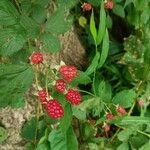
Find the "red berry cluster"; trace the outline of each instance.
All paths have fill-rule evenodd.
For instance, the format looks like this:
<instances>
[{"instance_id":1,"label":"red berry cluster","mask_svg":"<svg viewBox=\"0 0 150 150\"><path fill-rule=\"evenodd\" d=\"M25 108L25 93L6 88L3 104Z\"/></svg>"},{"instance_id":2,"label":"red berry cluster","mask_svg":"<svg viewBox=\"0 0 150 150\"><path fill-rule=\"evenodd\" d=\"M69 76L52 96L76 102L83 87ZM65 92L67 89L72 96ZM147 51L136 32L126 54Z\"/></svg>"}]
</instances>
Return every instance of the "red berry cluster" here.
<instances>
[{"instance_id":1,"label":"red berry cluster","mask_svg":"<svg viewBox=\"0 0 150 150\"><path fill-rule=\"evenodd\" d=\"M104 5L105 9L113 9L113 8L114 5L112 1L106 1Z\"/></svg>"},{"instance_id":2,"label":"red berry cluster","mask_svg":"<svg viewBox=\"0 0 150 150\"><path fill-rule=\"evenodd\" d=\"M86 11L90 11L92 9L92 5L89 3L84 3L82 6L83 10Z\"/></svg>"},{"instance_id":3,"label":"red berry cluster","mask_svg":"<svg viewBox=\"0 0 150 150\"><path fill-rule=\"evenodd\" d=\"M77 75L78 77L77 68L73 66L68 66L64 65L60 67L59 72L64 80L67 82L71 82Z\"/></svg>"},{"instance_id":4,"label":"red berry cluster","mask_svg":"<svg viewBox=\"0 0 150 150\"><path fill-rule=\"evenodd\" d=\"M55 119L57 119L63 117L64 113L64 110L62 106L58 101L59 100L53 99L48 101L46 106L46 110L49 116Z\"/></svg>"},{"instance_id":5,"label":"red berry cluster","mask_svg":"<svg viewBox=\"0 0 150 150\"><path fill-rule=\"evenodd\" d=\"M43 54L40 52L36 52L32 53L32 54L30 58L31 63L34 64L39 64L43 62Z\"/></svg>"},{"instance_id":6,"label":"red berry cluster","mask_svg":"<svg viewBox=\"0 0 150 150\"><path fill-rule=\"evenodd\" d=\"M78 72L77 68L73 66L68 66L64 65L60 67L58 71L59 73L59 79L55 80L55 84L54 89L59 92L63 94L65 94L66 100L72 104L73 105L77 105L80 103L81 99L80 93L77 91L71 88L69 89L67 89L67 85L77 76L78 76ZM56 119L63 117L64 113L64 110L62 106L57 99L53 99L51 96L50 99L48 93L45 89L41 89L38 91L38 95L41 103L45 108L45 109L50 117ZM43 62L43 54L39 52L35 52L31 55L30 60L32 64L39 64Z\"/></svg>"}]
</instances>

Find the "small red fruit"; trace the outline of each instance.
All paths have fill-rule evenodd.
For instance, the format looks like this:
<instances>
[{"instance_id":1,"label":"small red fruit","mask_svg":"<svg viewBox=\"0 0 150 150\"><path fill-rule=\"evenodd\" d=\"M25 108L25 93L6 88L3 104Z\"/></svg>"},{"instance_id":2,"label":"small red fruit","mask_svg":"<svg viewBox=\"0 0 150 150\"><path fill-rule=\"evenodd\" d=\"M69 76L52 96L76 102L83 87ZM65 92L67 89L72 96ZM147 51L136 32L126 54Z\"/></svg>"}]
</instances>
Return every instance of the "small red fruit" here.
<instances>
[{"instance_id":1,"label":"small red fruit","mask_svg":"<svg viewBox=\"0 0 150 150\"><path fill-rule=\"evenodd\" d=\"M105 123L104 122L103 128L105 132L109 132L110 130L110 125Z\"/></svg>"},{"instance_id":2,"label":"small red fruit","mask_svg":"<svg viewBox=\"0 0 150 150\"><path fill-rule=\"evenodd\" d=\"M66 88L66 83L63 79L59 79L57 80L56 81L55 88L58 92L62 93L65 92Z\"/></svg>"},{"instance_id":3,"label":"small red fruit","mask_svg":"<svg viewBox=\"0 0 150 150\"><path fill-rule=\"evenodd\" d=\"M111 113L107 113L106 116L107 119L110 120L114 119L115 116Z\"/></svg>"},{"instance_id":4,"label":"small red fruit","mask_svg":"<svg viewBox=\"0 0 150 150\"><path fill-rule=\"evenodd\" d=\"M111 1L107 1L106 3L105 1L104 7L107 9L113 9L113 2Z\"/></svg>"},{"instance_id":5,"label":"small red fruit","mask_svg":"<svg viewBox=\"0 0 150 150\"><path fill-rule=\"evenodd\" d=\"M47 102L47 98L48 94L45 89L41 89L43 90L39 90L38 93L39 98L42 104L46 104Z\"/></svg>"},{"instance_id":6,"label":"small red fruit","mask_svg":"<svg viewBox=\"0 0 150 150\"><path fill-rule=\"evenodd\" d=\"M144 103L144 101L143 100L139 100L138 103L139 107L143 107Z\"/></svg>"},{"instance_id":7,"label":"small red fruit","mask_svg":"<svg viewBox=\"0 0 150 150\"><path fill-rule=\"evenodd\" d=\"M71 89L67 92L66 96L67 102L68 100L71 104L76 105L80 104L81 98L81 96L79 92L72 89Z\"/></svg>"},{"instance_id":8,"label":"small red fruit","mask_svg":"<svg viewBox=\"0 0 150 150\"><path fill-rule=\"evenodd\" d=\"M92 5L89 3L84 3L82 6L83 10L86 11L90 11L92 9Z\"/></svg>"},{"instance_id":9,"label":"small red fruit","mask_svg":"<svg viewBox=\"0 0 150 150\"><path fill-rule=\"evenodd\" d=\"M127 114L126 110L121 106L118 106L117 108L117 112L118 112L122 115L123 115Z\"/></svg>"},{"instance_id":10,"label":"small red fruit","mask_svg":"<svg viewBox=\"0 0 150 150\"><path fill-rule=\"evenodd\" d=\"M60 73L64 80L65 80L69 82L73 80L76 76L78 76L77 68L73 66L61 66L59 70Z\"/></svg>"},{"instance_id":11,"label":"small red fruit","mask_svg":"<svg viewBox=\"0 0 150 150\"><path fill-rule=\"evenodd\" d=\"M31 56L31 62L34 64L38 64L43 62L43 54L39 52L34 52Z\"/></svg>"},{"instance_id":12,"label":"small red fruit","mask_svg":"<svg viewBox=\"0 0 150 150\"><path fill-rule=\"evenodd\" d=\"M48 114L51 118L56 119L63 117L64 113L64 110L62 106L56 99L51 99L53 100L49 100L46 106L46 110Z\"/></svg>"}]
</instances>

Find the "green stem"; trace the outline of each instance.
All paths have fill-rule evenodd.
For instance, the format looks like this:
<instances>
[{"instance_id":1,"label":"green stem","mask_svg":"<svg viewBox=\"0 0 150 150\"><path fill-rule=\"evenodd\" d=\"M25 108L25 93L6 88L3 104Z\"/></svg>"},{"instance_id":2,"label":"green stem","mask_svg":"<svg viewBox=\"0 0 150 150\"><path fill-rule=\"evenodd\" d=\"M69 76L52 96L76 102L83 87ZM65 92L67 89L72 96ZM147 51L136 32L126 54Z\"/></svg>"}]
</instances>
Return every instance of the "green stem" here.
<instances>
[{"instance_id":1,"label":"green stem","mask_svg":"<svg viewBox=\"0 0 150 150\"><path fill-rule=\"evenodd\" d=\"M148 134L140 130L137 130L137 132L142 134L148 137L149 138L150 138L150 134Z\"/></svg>"},{"instance_id":2,"label":"green stem","mask_svg":"<svg viewBox=\"0 0 150 150\"><path fill-rule=\"evenodd\" d=\"M85 93L90 95L94 97L97 97L95 95L89 92L79 89L77 90L80 92Z\"/></svg>"}]
</instances>

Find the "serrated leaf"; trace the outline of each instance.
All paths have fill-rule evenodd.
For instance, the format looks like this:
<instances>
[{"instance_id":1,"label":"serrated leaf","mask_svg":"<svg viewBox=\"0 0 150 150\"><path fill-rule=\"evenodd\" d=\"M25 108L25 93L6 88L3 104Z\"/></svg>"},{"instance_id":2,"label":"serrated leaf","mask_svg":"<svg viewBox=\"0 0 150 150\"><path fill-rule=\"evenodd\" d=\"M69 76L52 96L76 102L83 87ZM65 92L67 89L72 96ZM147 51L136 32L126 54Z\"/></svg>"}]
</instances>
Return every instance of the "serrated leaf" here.
<instances>
[{"instance_id":1,"label":"serrated leaf","mask_svg":"<svg viewBox=\"0 0 150 150\"><path fill-rule=\"evenodd\" d=\"M0 36L0 54L5 56L10 55L11 55L16 52L20 50L24 45L26 41L26 34L24 29L20 26L14 26L14 28L9 28L1 29L0 32L1 33Z\"/></svg>"},{"instance_id":2,"label":"serrated leaf","mask_svg":"<svg viewBox=\"0 0 150 150\"><path fill-rule=\"evenodd\" d=\"M70 104L67 103L65 107L64 114L63 118L60 120L60 127L62 131L62 133L66 133L66 132L68 129L71 123L72 116L72 112L71 109Z\"/></svg>"},{"instance_id":3,"label":"serrated leaf","mask_svg":"<svg viewBox=\"0 0 150 150\"><path fill-rule=\"evenodd\" d=\"M68 132L67 130L66 135L62 134L62 133L60 129L56 129L52 131L49 135L48 140L50 141L51 145L51 149L54 150L78 150L78 145L77 140L73 131L72 127L69 127Z\"/></svg>"},{"instance_id":4,"label":"serrated leaf","mask_svg":"<svg viewBox=\"0 0 150 150\"><path fill-rule=\"evenodd\" d=\"M62 6L64 7L64 5L66 9L69 9L73 7L73 5L74 7L77 2L78 4L78 0L68 0L70 1L66 0L57 0L57 3L59 7L63 7Z\"/></svg>"},{"instance_id":5,"label":"serrated leaf","mask_svg":"<svg viewBox=\"0 0 150 150\"><path fill-rule=\"evenodd\" d=\"M0 127L0 144L5 140L7 139L7 133L6 129L5 129L2 127Z\"/></svg>"},{"instance_id":6,"label":"serrated leaf","mask_svg":"<svg viewBox=\"0 0 150 150\"><path fill-rule=\"evenodd\" d=\"M129 144L126 142L124 142L118 146L117 149L118 150L129 150Z\"/></svg>"},{"instance_id":7,"label":"serrated leaf","mask_svg":"<svg viewBox=\"0 0 150 150\"><path fill-rule=\"evenodd\" d=\"M91 14L90 21L90 30L92 35L95 42L96 44L97 32L97 31L94 18L94 12L93 9Z\"/></svg>"},{"instance_id":8,"label":"serrated leaf","mask_svg":"<svg viewBox=\"0 0 150 150\"><path fill-rule=\"evenodd\" d=\"M127 141L129 138L131 134L132 136L133 131L130 129L126 129L121 131L120 131L118 135L118 139L121 141Z\"/></svg>"},{"instance_id":9,"label":"serrated leaf","mask_svg":"<svg viewBox=\"0 0 150 150\"><path fill-rule=\"evenodd\" d=\"M7 26L16 24L18 22L19 14L17 11L17 10L9 0L0 0L0 25L4 25Z\"/></svg>"},{"instance_id":10,"label":"serrated leaf","mask_svg":"<svg viewBox=\"0 0 150 150\"><path fill-rule=\"evenodd\" d=\"M33 75L32 69L29 65L25 64L16 65L12 64L1 64L0 67L0 96L0 107L13 106L20 100L22 100L24 93L25 92L29 89L32 83Z\"/></svg>"},{"instance_id":11,"label":"serrated leaf","mask_svg":"<svg viewBox=\"0 0 150 150\"><path fill-rule=\"evenodd\" d=\"M27 37L31 39L37 38L37 36L39 36L40 31L40 27L38 23L31 18L26 15L21 15L20 18L20 23L24 28L26 31Z\"/></svg>"},{"instance_id":12,"label":"serrated leaf","mask_svg":"<svg viewBox=\"0 0 150 150\"><path fill-rule=\"evenodd\" d=\"M58 9L52 16L48 18L45 26L45 31L48 32L57 34L61 34L66 32L69 28L69 26L68 22L64 20L64 10L62 9Z\"/></svg>"},{"instance_id":13,"label":"serrated leaf","mask_svg":"<svg viewBox=\"0 0 150 150\"><path fill-rule=\"evenodd\" d=\"M50 150L50 144L48 143L45 143L37 145L36 149L34 150Z\"/></svg>"},{"instance_id":14,"label":"serrated leaf","mask_svg":"<svg viewBox=\"0 0 150 150\"><path fill-rule=\"evenodd\" d=\"M89 66L85 72L88 76L89 75L93 73L96 69L97 68L100 56L100 53L98 52L96 52L96 54L92 61L90 66Z\"/></svg>"},{"instance_id":15,"label":"serrated leaf","mask_svg":"<svg viewBox=\"0 0 150 150\"><path fill-rule=\"evenodd\" d=\"M124 6L124 8L131 3L132 3L133 0L126 0Z\"/></svg>"},{"instance_id":16,"label":"serrated leaf","mask_svg":"<svg viewBox=\"0 0 150 150\"><path fill-rule=\"evenodd\" d=\"M124 90L116 94L114 98L113 99L113 103L117 105L118 104L126 108L131 107L134 100L136 96L136 95L135 91L131 89L132 90Z\"/></svg>"},{"instance_id":17,"label":"serrated leaf","mask_svg":"<svg viewBox=\"0 0 150 150\"><path fill-rule=\"evenodd\" d=\"M97 67L101 68L105 62L108 55L109 47L109 37L107 29L106 30L105 35L103 41L101 54L100 59L99 66Z\"/></svg>"},{"instance_id":18,"label":"serrated leaf","mask_svg":"<svg viewBox=\"0 0 150 150\"><path fill-rule=\"evenodd\" d=\"M43 45L43 50L46 52L58 52L60 49L60 43L57 37L54 36L50 34L42 34L40 37L40 39Z\"/></svg>"},{"instance_id":19,"label":"serrated leaf","mask_svg":"<svg viewBox=\"0 0 150 150\"><path fill-rule=\"evenodd\" d=\"M83 84L86 85L92 82L91 78L85 73L81 71L79 71L79 76L78 76L71 82L72 83L70 84L75 86L79 84Z\"/></svg>"},{"instance_id":20,"label":"serrated leaf","mask_svg":"<svg viewBox=\"0 0 150 150\"><path fill-rule=\"evenodd\" d=\"M150 124L150 117L146 117L134 116L127 116L123 118L120 123L116 123L119 125L124 126L132 125L141 124Z\"/></svg>"},{"instance_id":21,"label":"serrated leaf","mask_svg":"<svg viewBox=\"0 0 150 150\"><path fill-rule=\"evenodd\" d=\"M103 101L107 103L111 101L112 93L111 87L109 83L104 81L101 81L98 88L98 93L99 91L98 95L98 97L99 95L102 100Z\"/></svg>"},{"instance_id":22,"label":"serrated leaf","mask_svg":"<svg viewBox=\"0 0 150 150\"><path fill-rule=\"evenodd\" d=\"M21 132L22 137L26 139L27 140L31 140L31 141L35 140L36 132L37 122L37 118L36 117L32 117L31 120L27 121L24 125Z\"/></svg>"},{"instance_id":23,"label":"serrated leaf","mask_svg":"<svg viewBox=\"0 0 150 150\"><path fill-rule=\"evenodd\" d=\"M104 7L104 3L102 0L100 10L100 18L98 32L97 39L96 42L98 46L101 42L105 34L106 22L106 13Z\"/></svg>"},{"instance_id":24,"label":"serrated leaf","mask_svg":"<svg viewBox=\"0 0 150 150\"><path fill-rule=\"evenodd\" d=\"M113 13L116 14L116 15L121 17L124 18L125 16L124 8L120 5L118 4L117 3L113 9Z\"/></svg>"}]
</instances>

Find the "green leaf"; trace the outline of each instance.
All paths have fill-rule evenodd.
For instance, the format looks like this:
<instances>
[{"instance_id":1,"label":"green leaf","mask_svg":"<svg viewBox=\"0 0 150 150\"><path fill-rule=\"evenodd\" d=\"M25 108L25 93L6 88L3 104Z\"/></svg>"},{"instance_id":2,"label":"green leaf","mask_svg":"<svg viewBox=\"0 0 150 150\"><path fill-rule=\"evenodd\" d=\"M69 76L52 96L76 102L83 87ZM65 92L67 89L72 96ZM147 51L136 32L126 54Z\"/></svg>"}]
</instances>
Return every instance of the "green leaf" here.
<instances>
[{"instance_id":1,"label":"green leaf","mask_svg":"<svg viewBox=\"0 0 150 150\"><path fill-rule=\"evenodd\" d=\"M0 32L1 33L0 36L0 54L5 56L10 55L11 55L16 52L20 50L22 48L23 48L24 45L26 41L26 34L24 29L20 26L14 26L14 28L9 28L1 29Z\"/></svg>"},{"instance_id":2,"label":"green leaf","mask_svg":"<svg viewBox=\"0 0 150 150\"><path fill-rule=\"evenodd\" d=\"M95 42L96 44L97 32L94 18L94 13L93 9L91 14L90 21L90 30L92 35Z\"/></svg>"},{"instance_id":3,"label":"green leaf","mask_svg":"<svg viewBox=\"0 0 150 150\"><path fill-rule=\"evenodd\" d=\"M36 117L32 117L31 120L27 121L24 125L21 132L22 137L26 139L26 140L30 140L31 141L35 140L36 132L37 122L38 122Z\"/></svg>"},{"instance_id":4,"label":"green leaf","mask_svg":"<svg viewBox=\"0 0 150 150\"><path fill-rule=\"evenodd\" d=\"M0 127L0 144L5 140L7 139L7 131L2 127Z\"/></svg>"},{"instance_id":5,"label":"green leaf","mask_svg":"<svg viewBox=\"0 0 150 150\"><path fill-rule=\"evenodd\" d=\"M112 23L113 25L112 19L108 14L106 20L107 28L112 28Z\"/></svg>"},{"instance_id":6,"label":"green leaf","mask_svg":"<svg viewBox=\"0 0 150 150\"><path fill-rule=\"evenodd\" d=\"M56 129L52 131L49 135L48 140L50 141L51 145L51 149L54 150L78 150L78 145L77 140L73 131L72 127L69 127L68 132L67 130L66 135L62 134L62 133L60 129Z\"/></svg>"},{"instance_id":7,"label":"green leaf","mask_svg":"<svg viewBox=\"0 0 150 150\"><path fill-rule=\"evenodd\" d=\"M109 103L111 100L112 95L112 91L111 87L109 83L104 81L101 81L99 85L98 90L99 91L98 95L98 97L99 95L102 100L103 101L107 103Z\"/></svg>"},{"instance_id":8,"label":"green leaf","mask_svg":"<svg viewBox=\"0 0 150 150\"><path fill-rule=\"evenodd\" d=\"M72 83L70 84L75 86L79 84L83 84L86 85L92 82L90 77L85 73L81 71L79 71L79 76L78 76L71 82Z\"/></svg>"},{"instance_id":9,"label":"green leaf","mask_svg":"<svg viewBox=\"0 0 150 150\"><path fill-rule=\"evenodd\" d=\"M76 106L79 110L84 112L88 109L91 109L99 105L100 101L100 98L98 97L94 97L96 98L91 98L82 102L82 103L77 106Z\"/></svg>"},{"instance_id":10,"label":"green leaf","mask_svg":"<svg viewBox=\"0 0 150 150\"><path fill-rule=\"evenodd\" d=\"M49 19L48 17L45 27L45 31L48 32L57 34L61 34L66 32L67 30L68 32L69 26L68 22L64 20L64 10L62 9L58 9Z\"/></svg>"},{"instance_id":11,"label":"green leaf","mask_svg":"<svg viewBox=\"0 0 150 150\"><path fill-rule=\"evenodd\" d=\"M102 49L101 55L100 58L99 66L97 67L102 67L105 62L106 59L108 55L109 47L109 37L107 29L106 30L105 35L103 40Z\"/></svg>"},{"instance_id":12,"label":"green leaf","mask_svg":"<svg viewBox=\"0 0 150 150\"><path fill-rule=\"evenodd\" d=\"M117 150L129 150L129 144L126 142L124 142L118 146Z\"/></svg>"},{"instance_id":13,"label":"green leaf","mask_svg":"<svg viewBox=\"0 0 150 150\"><path fill-rule=\"evenodd\" d=\"M26 31L27 37L33 39L37 38L37 36L39 36L40 31L40 27L38 23L36 21L29 17L25 15L21 15L20 18L20 23L22 26Z\"/></svg>"},{"instance_id":14,"label":"green leaf","mask_svg":"<svg viewBox=\"0 0 150 150\"><path fill-rule=\"evenodd\" d=\"M106 13L104 7L104 3L102 0L100 10L100 20L99 25L97 38L96 43L98 46L100 44L105 34L106 22Z\"/></svg>"},{"instance_id":15,"label":"green leaf","mask_svg":"<svg viewBox=\"0 0 150 150\"><path fill-rule=\"evenodd\" d=\"M65 0L57 0L57 3L59 7L63 7L62 6L64 7L64 5L66 9L69 9L73 7L73 5L74 7L77 2L78 4L78 0L69 0L71 1Z\"/></svg>"},{"instance_id":16,"label":"green leaf","mask_svg":"<svg viewBox=\"0 0 150 150\"><path fill-rule=\"evenodd\" d=\"M86 111L82 111L76 106L74 106L72 107L73 115L74 116L80 120L85 120L86 118Z\"/></svg>"},{"instance_id":17,"label":"green leaf","mask_svg":"<svg viewBox=\"0 0 150 150\"><path fill-rule=\"evenodd\" d=\"M139 150L149 150L150 144L150 139L149 142L148 142L142 146Z\"/></svg>"},{"instance_id":18,"label":"green leaf","mask_svg":"<svg viewBox=\"0 0 150 150\"><path fill-rule=\"evenodd\" d=\"M128 141L128 140L131 134L132 136L133 132L131 129L126 129L121 131L120 131L118 135L118 139L121 141Z\"/></svg>"},{"instance_id":19,"label":"green leaf","mask_svg":"<svg viewBox=\"0 0 150 150\"><path fill-rule=\"evenodd\" d=\"M127 116L123 118L120 123L116 123L119 125L124 126L130 125L143 124L150 124L150 117L146 117L134 116Z\"/></svg>"},{"instance_id":20,"label":"green leaf","mask_svg":"<svg viewBox=\"0 0 150 150\"><path fill-rule=\"evenodd\" d=\"M42 34L40 37L40 39L43 44L43 48L45 52L58 52L60 49L60 43L58 39L59 38L57 38L54 36L50 34Z\"/></svg>"},{"instance_id":21,"label":"green leaf","mask_svg":"<svg viewBox=\"0 0 150 150\"><path fill-rule=\"evenodd\" d=\"M17 10L12 3L8 0L0 0L0 25L3 25L7 26L16 24L18 22L19 14L17 11Z\"/></svg>"},{"instance_id":22,"label":"green leaf","mask_svg":"<svg viewBox=\"0 0 150 150\"><path fill-rule=\"evenodd\" d=\"M66 133L66 132L68 129L71 123L72 117L72 113L71 109L70 104L67 103L64 110L65 111L64 116L61 120L60 123L60 127L62 131L62 133Z\"/></svg>"},{"instance_id":23,"label":"green leaf","mask_svg":"<svg viewBox=\"0 0 150 150\"><path fill-rule=\"evenodd\" d=\"M22 100L24 94L30 87L32 83L33 75L32 69L29 65L25 64L16 65L12 64L1 64L0 67L0 103L0 107L13 106L17 103L17 104L20 103L19 100Z\"/></svg>"},{"instance_id":24,"label":"green leaf","mask_svg":"<svg viewBox=\"0 0 150 150\"><path fill-rule=\"evenodd\" d=\"M135 91L131 89L132 90L124 90L116 94L114 98L113 99L113 103L117 105L118 104L126 108L131 107L133 102L134 102L134 100L136 96L136 95Z\"/></svg>"},{"instance_id":25,"label":"green leaf","mask_svg":"<svg viewBox=\"0 0 150 150\"><path fill-rule=\"evenodd\" d=\"M133 0L126 0L124 6L124 8L131 3L132 3Z\"/></svg>"},{"instance_id":26,"label":"green leaf","mask_svg":"<svg viewBox=\"0 0 150 150\"><path fill-rule=\"evenodd\" d=\"M96 69L97 68L100 56L100 53L98 52L96 52L96 54L93 60L92 61L91 65L89 66L85 72L88 76L89 75L93 73Z\"/></svg>"},{"instance_id":27,"label":"green leaf","mask_svg":"<svg viewBox=\"0 0 150 150\"><path fill-rule=\"evenodd\" d=\"M42 6L38 4L34 4L32 8L31 7L32 12L32 16L31 16L36 22L41 24L42 22L43 24L46 19L47 13L47 11L44 6L43 8Z\"/></svg>"},{"instance_id":28,"label":"green leaf","mask_svg":"<svg viewBox=\"0 0 150 150\"><path fill-rule=\"evenodd\" d=\"M45 143L37 145L37 148L34 150L50 150L50 144L48 143Z\"/></svg>"},{"instance_id":29,"label":"green leaf","mask_svg":"<svg viewBox=\"0 0 150 150\"><path fill-rule=\"evenodd\" d=\"M118 4L117 3L113 9L113 13L116 14L116 15L121 17L124 18L125 16L124 8L120 5Z\"/></svg>"}]
</instances>

